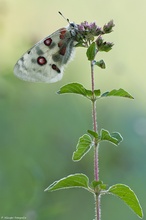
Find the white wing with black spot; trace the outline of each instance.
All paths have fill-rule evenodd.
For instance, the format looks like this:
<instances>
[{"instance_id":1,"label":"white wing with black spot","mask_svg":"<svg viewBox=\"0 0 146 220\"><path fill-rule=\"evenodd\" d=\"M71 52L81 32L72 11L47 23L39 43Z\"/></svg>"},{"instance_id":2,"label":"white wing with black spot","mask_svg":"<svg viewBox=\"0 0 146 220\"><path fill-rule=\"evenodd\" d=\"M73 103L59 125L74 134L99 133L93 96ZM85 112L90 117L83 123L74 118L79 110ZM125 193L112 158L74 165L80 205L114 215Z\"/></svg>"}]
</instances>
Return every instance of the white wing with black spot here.
<instances>
[{"instance_id":1,"label":"white wing with black spot","mask_svg":"<svg viewBox=\"0 0 146 220\"><path fill-rule=\"evenodd\" d=\"M61 62L59 62L57 67L59 71L57 71L51 66L55 63L52 59L52 55L57 53L59 49L57 43L58 41L59 43L59 33L58 31L53 34L37 43L36 45L27 52L19 59L14 68L14 72L17 77L27 81L36 82L45 82L49 83L54 82L61 80L61 79L63 75L63 66L61 66ZM50 44L50 46L45 45L44 43L46 39L53 39L52 42L52 48Z\"/></svg>"},{"instance_id":2,"label":"white wing with black spot","mask_svg":"<svg viewBox=\"0 0 146 220\"><path fill-rule=\"evenodd\" d=\"M73 51L74 44L74 40L70 32L70 26L66 28L62 28L52 34L39 42L22 56L17 62L14 68L14 74L19 78L27 81L34 82L43 82L50 83L55 82L61 80L61 79L63 75L64 65L67 64L70 58Z\"/></svg>"}]
</instances>

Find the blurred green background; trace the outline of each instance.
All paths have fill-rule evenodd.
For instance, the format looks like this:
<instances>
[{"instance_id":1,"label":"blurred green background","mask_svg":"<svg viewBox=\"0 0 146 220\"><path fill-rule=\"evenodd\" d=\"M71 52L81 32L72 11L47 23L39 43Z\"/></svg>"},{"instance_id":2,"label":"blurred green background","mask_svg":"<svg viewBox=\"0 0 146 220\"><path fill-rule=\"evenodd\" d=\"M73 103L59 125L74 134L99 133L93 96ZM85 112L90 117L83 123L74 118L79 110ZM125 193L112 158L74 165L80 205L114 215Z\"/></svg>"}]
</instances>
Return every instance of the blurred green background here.
<instances>
[{"instance_id":1,"label":"blurred green background","mask_svg":"<svg viewBox=\"0 0 146 220\"><path fill-rule=\"evenodd\" d=\"M65 71L64 77L61 81L54 84L35 84L22 81L13 76L13 66L23 53L35 43L58 29L67 25L66 21L58 14L58 10L62 12L64 16L77 23L86 20L90 22L95 21L101 26L113 18L115 25L113 33L105 37L106 41L111 41L115 44L111 52L99 54L99 59L104 59L107 67L105 70L96 69L96 89L100 88L104 92L108 90L122 88L126 90L135 97L135 101L121 98L110 98L101 100L97 103L97 107L99 128L104 128L110 131L119 131L125 139L118 148L106 142L100 146L100 178L109 185L117 183L124 183L130 186L136 193L146 215L146 128L146 72L145 68L146 58L145 52L146 48L146 30L145 26L146 18L145 8L146 4L145 0L137 1L128 0L110 1L106 0L74 1L64 0L60 1L54 0L0 0L0 117L0 217L5 216L13 217L17 216L24 217L28 220L68 220L81 219L88 220L94 218L94 203L93 196L86 191L81 189L59 191L52 193L43 192L53 181L76 172L82 172L89 176L91 181L93 177L93 151L80 162L73 164L71 157L79 137L85 133L87 129L92 129L91 112L91 104L86 99L73 95L57 95L56 93L62 85L71 82L83 83L86 88L90 88L90 68L85 55L85 49L77 48L74 61L69 64ZM135 220L139 218L121 201L109 195L102 198L102 220Z\"/></svg>"}]
</instances>

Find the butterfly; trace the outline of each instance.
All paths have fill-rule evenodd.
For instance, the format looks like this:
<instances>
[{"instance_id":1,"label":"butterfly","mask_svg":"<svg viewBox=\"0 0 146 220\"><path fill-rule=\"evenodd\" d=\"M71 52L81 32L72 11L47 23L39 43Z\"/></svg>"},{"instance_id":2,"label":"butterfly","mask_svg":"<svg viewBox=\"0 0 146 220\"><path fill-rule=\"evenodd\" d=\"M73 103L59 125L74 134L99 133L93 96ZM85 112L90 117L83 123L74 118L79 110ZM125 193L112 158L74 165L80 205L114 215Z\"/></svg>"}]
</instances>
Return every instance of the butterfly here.
<instances>
[{"instance_id":1,"label":"butterfly","mask_svg":"<svg viewBox=\"0 0 146 220\"><path fill-rule=\"evenodd\" d=\"M14 70L14 74L19 78L26 81L35 82L42 82L51 83L56 82L62 79L64 68L66 64L70 61L74 51L75 42L77 41L79 31L78 27L75 23L71 22L67 19L69 25L66 27L58 30L37 43L20 58L15 65ZM60 12L59 13L62 15Z\"/></svg>"}]
</instances>

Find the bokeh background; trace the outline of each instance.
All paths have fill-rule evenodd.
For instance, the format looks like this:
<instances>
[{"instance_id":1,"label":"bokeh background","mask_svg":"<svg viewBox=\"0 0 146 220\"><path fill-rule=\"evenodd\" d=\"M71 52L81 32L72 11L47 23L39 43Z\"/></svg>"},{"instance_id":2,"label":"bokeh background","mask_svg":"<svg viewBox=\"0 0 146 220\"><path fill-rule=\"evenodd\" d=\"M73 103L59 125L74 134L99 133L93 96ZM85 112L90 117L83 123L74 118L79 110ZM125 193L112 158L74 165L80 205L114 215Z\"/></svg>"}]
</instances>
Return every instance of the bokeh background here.
<instances>
[{"instance_id":1,"label":"bokeh background","mask_svg":"<svg viewBox=\"0 0 146 220\"><path fill-rule=\"evenodd\" d=\"M78 82L90 89L90 67L85 55L85 49L77 48L74 61L69 64L65 71L64 77L61 81L54 84L35 84L22 81L16 78L13 74L14 65L21 55L38 41L60 28L66 26L67 22L58 14L59 10L72 21L79 23L85 20L91 22L95 20L100 27L113 18L115 25L114 32L104 37L107 41L111 41L115 44L111 52L99 54L99 59L104 59L107 67L105 70L96 69L96 89L100 88L104 92L116 88L123 88L133 95L135 100L120 98L108 98L100 100L97 104L98 120L99 128L104 128L110 131L119 131L125 139L118 148L108 143L102 143L100 147L100 177L108 186L118 183L123 183L128 185L136 192L146 216L146 95L146 54L146 30L145 26L146 20L146 0L137 1L127 0L104 0L76 1L64 0L60 1L54 0L0 0L0 217L24 217L28 220L68 220L81 219L88 220L94 218L94 198L87 191L80 189L65 190L48 193L44 191L52 182L75 172L82 172L89 176L92 181L93 177L93 151L81 161L77 163L72 162L71 157L79 137L85 133L88 129L92 129L91 112L91 105L89 101L76 95L57 95L56 93L62 85L71 82ZM110 195L102 197L102 220L137 220L138 218L123 202L116 198Z\"/></svg>"}]
</instances>

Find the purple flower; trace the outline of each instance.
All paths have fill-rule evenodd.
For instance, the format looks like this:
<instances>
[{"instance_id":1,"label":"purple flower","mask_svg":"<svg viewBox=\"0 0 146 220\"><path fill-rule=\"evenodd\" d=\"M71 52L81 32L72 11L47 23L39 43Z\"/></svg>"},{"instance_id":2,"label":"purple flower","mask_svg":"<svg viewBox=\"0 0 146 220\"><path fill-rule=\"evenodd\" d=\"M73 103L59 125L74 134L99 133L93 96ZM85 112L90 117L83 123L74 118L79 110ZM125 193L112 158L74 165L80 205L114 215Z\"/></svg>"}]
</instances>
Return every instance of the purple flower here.
<instances>
[{"instance_id":1,"label":"purple flower","mask_svg":"<svg viewBox=\"0 0 146 220\"><path fill-rule=\"evenodd\" d=\"M102 36L103 35L111 32L114 25L113 21L111 21L106 24L102 27L97 26L96 22L92 22L90 23L86 21L85 21L78 25L78 35L76 37L76 41L79 43L76 45L87 47L95 40L96 44L97 44L98 50L103 51L109 51L112 47L114 45L103 41ZM95 37L97 37L96 41L95 38Z\"/></svg>"},{"instance_id":2,"label":"purple flower","mask_svg":"<svg viewBox=\"0 0 146 220\"><path fill-rule=\"evenodd\" d=\"M115 26L113 22L113 20L110 21L106 24L103 26L103 32L106 34L112 32L112 28Z\"/></svg>"},{"instance_id":3,"label":"purple flower","mask_svg":"<svg viewBox=\"0 0 146 220\"><path fill-rule=\"evenodd\" d=\"M78 26L78 30L79 30L81 34L86 35L91 34L89 35L96 36L97 36L101 34L102 33L101 28L97 26L95 22L87 23L89 22L85 21L83 22L79 25Z\"/></svg>"}]
</instances>

